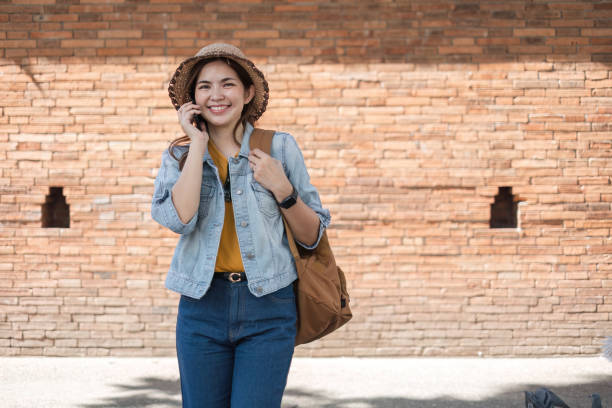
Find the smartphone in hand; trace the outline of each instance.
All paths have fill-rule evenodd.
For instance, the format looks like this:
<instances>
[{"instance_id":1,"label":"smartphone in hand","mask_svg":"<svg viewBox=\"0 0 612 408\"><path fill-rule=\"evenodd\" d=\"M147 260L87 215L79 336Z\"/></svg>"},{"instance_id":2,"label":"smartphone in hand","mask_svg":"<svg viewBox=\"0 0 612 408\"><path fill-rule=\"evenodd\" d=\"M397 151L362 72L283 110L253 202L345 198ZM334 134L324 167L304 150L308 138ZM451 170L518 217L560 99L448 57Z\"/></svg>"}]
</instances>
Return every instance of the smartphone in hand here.
<instances>
[{"instance_id":1,"label":"smartphone in hand","mask_svg":"<svg viewBox=\"0 0 612 408\"><path fill-rule=\"evenodd\" d=\"M202 114L194 114L193 119L194 123L195 121L196 127L200 130L206 130L206 123L204 119L201 115ZM195 104L195 101L193 101L191 102Z\"/></svg>"}]
</instances>

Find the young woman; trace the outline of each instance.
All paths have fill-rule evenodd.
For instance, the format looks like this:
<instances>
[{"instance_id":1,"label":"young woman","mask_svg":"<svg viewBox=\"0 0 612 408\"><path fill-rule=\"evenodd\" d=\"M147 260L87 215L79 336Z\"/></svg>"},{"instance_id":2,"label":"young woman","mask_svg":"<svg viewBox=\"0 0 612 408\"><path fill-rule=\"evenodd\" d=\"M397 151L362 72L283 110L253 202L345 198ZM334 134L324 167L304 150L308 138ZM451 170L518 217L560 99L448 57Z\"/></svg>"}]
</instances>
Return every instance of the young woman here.
<instances>
[{"instance_id":1,"label":"young woman","mask_svg":"<svg viewBox=\"0 0 612 408\"><path fill-rule=\"evenodd\" d=\"M291 135L278 132L274 135L270 155L258 149L251 151L249 145L254 123L265 111L268 99L268 85L261 71L236 47L226 44L213 44L203 48L179 66L170 83L169 93L185 136L173 141L164 153L156 180L152 204L152 217L159 223L180 235L166 280L166 287L181 294L177 317L176 340L184 407L228 408L265 408L280 407L293 353L296 328L296 308L292 282L298 277L286 237L282 217L286 219L298 244L306 248L315 248L330 220L329 211L322 208L318 192L311 184L300 149Z\"/></svg>"}]
</instances>

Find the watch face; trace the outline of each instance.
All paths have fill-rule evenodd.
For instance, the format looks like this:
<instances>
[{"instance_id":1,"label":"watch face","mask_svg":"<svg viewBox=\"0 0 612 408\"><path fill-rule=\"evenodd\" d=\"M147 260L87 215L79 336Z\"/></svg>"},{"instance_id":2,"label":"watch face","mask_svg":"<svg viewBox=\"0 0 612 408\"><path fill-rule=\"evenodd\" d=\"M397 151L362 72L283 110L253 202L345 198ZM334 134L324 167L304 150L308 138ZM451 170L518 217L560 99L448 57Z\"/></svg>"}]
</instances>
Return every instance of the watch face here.
<instances>
[{"instance_id":1,"label":"watch face","mask_svg":"<svg viewBox=\"0 0 612 408\"><path fill-rule=\"evenodd\" d=\"M287 209L294 205L296 202L297 201L295 197L291 196L281 202L280 206L285 209Z\"/></svg>"},{"instance_id":2,"label":"watch face","mask_svg":"<svg viewBox=\"0 0 612 408\"><path fill-rule=\"evenodd\" d=\"M295 189L296 188L294 188L290 196L289 196L282 201L279 205L282 208L287 209L294 205L297 201L297 193Z\"/></svg>"}]
</instances>

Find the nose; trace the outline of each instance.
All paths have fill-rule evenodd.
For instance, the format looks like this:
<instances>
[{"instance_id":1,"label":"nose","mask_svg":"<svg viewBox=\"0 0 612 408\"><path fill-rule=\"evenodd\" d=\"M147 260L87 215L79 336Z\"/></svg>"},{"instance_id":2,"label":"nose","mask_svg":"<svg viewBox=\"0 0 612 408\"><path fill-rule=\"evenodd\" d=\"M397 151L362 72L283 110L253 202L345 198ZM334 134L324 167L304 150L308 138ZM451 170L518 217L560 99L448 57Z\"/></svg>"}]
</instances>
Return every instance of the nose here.
<instances>
[{"instance_id":1,"label":"nose","mask_svg":"<svg viewBox=\"0 0 612 408\"><path fill-rule=\"evenodd\" d=\"M211 99L214 100L219 100L223 98L222 89L222 88L218 86L214 86L212 89L211 95Z\"/></svg>"}]
</instances>

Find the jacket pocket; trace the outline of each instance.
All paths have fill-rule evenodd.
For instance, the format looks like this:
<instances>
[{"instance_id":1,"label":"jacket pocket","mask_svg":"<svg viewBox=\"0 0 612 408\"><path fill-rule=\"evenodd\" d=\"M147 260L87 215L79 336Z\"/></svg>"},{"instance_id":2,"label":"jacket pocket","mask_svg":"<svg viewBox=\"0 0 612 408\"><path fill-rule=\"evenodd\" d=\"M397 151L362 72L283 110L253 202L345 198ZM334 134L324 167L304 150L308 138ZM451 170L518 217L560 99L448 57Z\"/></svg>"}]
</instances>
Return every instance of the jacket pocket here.
<instances>
[{"instance_id":1,"label":"jacket pocket","mask_svg":"<svg viewBox=\"0 0 612 408\"><path fill-rule=\"evenodd\" d=\"M272 193L268 190L255 181L252 181L251 184L258 206L261 212L266 216L271 218L275 218L280 216L280 211L275 199Z\"/></svg>"}]
</instances>

